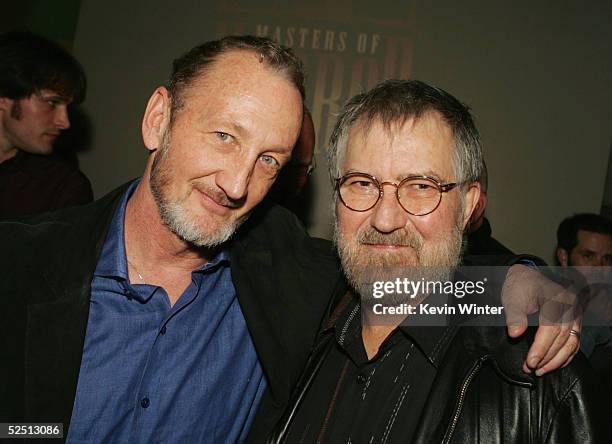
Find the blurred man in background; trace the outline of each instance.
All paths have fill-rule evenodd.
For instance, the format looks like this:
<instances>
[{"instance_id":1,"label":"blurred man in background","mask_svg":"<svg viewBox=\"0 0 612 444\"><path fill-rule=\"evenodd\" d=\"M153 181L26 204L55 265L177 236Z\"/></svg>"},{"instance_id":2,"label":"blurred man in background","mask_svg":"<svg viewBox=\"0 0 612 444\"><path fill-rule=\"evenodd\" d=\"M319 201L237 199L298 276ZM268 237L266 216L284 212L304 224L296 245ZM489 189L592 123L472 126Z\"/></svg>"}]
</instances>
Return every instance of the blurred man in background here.
<instances>
[{"instance_id":1,"label":"blurred man in background","mask_svg":"<svg viewBox=\"0 0 612 444\"><path fill-rule=\"evenodd\" d=\"M556 257L558 264L564 267L579 267L578 270L590 285L600 280L609 281L608 274L588 267L608 267L612 265L612 221L600 215L591 213L580 213L564 219L559 226L557 232L557 240ZM581 344L581 350L589 359L593 367L602 378L608 390L612 395L612 380L610 376L612 372L612 330L610 325L605 325L609 317L609 290L600 286L598 291L590 290L589 308L597 317L599 321L587 320L582 331Z\"/></svg>"},{"instance_id":2,"label":"blurred man in background","mask_svg":"<svg viewBox=\"0 0 612 444\"><path fill-rule=\"evenodd\" d=\"M0 35L0 217L23 216L90 202L93 198L90 182L79 170L52 155L54 142L62 132L70 127L68 108L72 103L79 103L85 98L86 80L82 67L77 60L53 42L29 32L10 32Z\"/></svg>"},{"instance_id":3,"label":"blurred man in background","mask_svg":"<svg viewBox=\"0 0 612 444\"><path fill-rule=\"evenodd\" d=\"M310 207L312 195L309 191L308 180L315 168L315 154L314 156L316 136L313 121L311 115L307 108L304 108L304 115L301 132L297 142L294 148L290 162L284 167L280 174L271 191L272 199L294 212L305 225L308 225L310 214Z\"/></svg>"},{"instance_id":4,"label":"blurred man in background","mask_svg":"<svg viewBox=\"0 0 612 444\"><path fill-rule=\"evenodd\" d=\"M557 241L556 258L561 266L612 266L612 222L600 215L587 213L582 213L564 219L559 226L557 232Z\"/></svg>"}]
</instances>

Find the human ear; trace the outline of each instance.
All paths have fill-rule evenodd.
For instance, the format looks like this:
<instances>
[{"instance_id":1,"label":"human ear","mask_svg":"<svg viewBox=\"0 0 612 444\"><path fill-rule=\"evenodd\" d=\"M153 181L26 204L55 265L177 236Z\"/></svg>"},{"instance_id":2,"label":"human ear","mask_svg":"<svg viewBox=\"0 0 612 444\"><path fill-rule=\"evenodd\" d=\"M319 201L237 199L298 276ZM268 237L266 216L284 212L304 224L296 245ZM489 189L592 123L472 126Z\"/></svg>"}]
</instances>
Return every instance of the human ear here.
<instances>
[{"instance_id":1,"label":"human ear","mask_svg":"<svg viewBox=\"0 0 612 444\"><path fill-rule=\"evenodd\" d=\"M146 107L142 123L142 133L144 144L148 150L153 151L157 149L162 145L163 137L170 120L171 99L168 90L164 87L158 87L150 97Z\"/></svg>"},{"instance_id":2,"label":"human ear","mask_svg":"<svg viewBox=\"0 0 612 444\"><path fill-rule=\"evenodd\" d=\"M568 264L568 254L566 250L564 248L558 247L556 250L556 255L559 262L562 266L567 266Z\"/></svg>"},{"instance_id":3,"label":"human ear","mask_svg":"<svg viewBox=\"0 0 612 444\"><path fill-rule=\"evenodd\" d=\"M464 204L462 226L462 230L465 230L467 224L479 201L480 196L481 192L480 183L475 182L470 184L464 198Z\"/></svg>"},{"instance_id":4,"label":"human ear","mask_svg":"<svg viewBox=\"0 0 612 444\"><path fill-rule=\"evenodd\" d=\"M0 111L7 113L9 112L14 102L15 101L6 97L0 97Z\"/></svg>"}]
</instances>

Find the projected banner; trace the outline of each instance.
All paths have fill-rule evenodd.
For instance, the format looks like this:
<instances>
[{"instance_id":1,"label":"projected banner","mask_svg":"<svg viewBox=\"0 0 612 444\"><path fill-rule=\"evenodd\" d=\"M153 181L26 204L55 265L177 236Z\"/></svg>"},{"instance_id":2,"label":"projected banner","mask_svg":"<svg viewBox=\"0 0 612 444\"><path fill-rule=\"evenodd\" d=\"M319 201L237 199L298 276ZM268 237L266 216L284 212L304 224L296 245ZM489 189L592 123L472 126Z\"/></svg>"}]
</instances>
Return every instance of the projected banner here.
<instances>
[{"instance_id":1,"label":"projected banner","mask_svg":"<svg viewBox=\"0 0 612 444\"><path fill-rule=\"evenodd\" d=\"M350 2L332 5L321 2L305 2L293 4L283 2L267 7L260 2L235 1L225 2L217 8L217 17L223 17L216 30L217 37L230 34L251 34L268 37L293 49L304 61L307 74L307 105L311 111L317 135L318 147L324 146L335 120L334 116L346 99L373 86L386 78L410 78L412 55L412 41L411 34L412 2L403 2L401 6L393 5L388 8L377 4Z\"/></svg>"}]
</instances>

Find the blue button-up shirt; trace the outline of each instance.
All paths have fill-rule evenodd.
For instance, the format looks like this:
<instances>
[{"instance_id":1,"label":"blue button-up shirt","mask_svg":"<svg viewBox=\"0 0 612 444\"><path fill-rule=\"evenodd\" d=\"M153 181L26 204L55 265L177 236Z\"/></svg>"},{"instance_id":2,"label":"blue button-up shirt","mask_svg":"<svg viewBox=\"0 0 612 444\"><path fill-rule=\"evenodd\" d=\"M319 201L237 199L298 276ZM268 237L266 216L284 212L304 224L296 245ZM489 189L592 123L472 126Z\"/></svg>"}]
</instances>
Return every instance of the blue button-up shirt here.
<instances>
[{"instance_id":1,"label":"blue button-up shirt","mask_svg":"<svg viewBox=\"0 0 612 444\"><path fill-rule=\"evenodd\" d=\"M67 441L72 443L85 442L111 442L140 443L165 442L231 443L244 441L265 387L266 382L232 284L228 251L222 251L213 260L192 272L192 282L172 307L165 289L156 286L133 284L129 282L123 230L126 204L137 183L135 181L123 197L109 229L93 278L89 315L76 396Z\"/></svg>"}]
</instances>

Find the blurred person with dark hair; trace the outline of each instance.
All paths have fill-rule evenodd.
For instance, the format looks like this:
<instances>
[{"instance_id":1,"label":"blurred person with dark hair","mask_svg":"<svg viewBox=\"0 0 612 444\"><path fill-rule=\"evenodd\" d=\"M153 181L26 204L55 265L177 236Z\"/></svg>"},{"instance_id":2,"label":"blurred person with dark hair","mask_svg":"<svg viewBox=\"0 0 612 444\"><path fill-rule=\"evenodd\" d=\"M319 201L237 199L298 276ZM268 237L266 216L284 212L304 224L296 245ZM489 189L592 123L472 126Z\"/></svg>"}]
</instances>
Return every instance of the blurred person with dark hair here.
<instances>
[{"instance_id":1,"label":"blurred person with dark hair","mask_svg":"<svg viewBox=\"0 0 612 444\"><path fill-rule=\"evenodd\" d=\"M471 255L513 255L512 251L492 236L492 229L489 221L485 216L485 212L488 202L487 190L488 188L488 174L486 165L483 160L482 173L478 180L481 187L481 191L480 196L470 220L467 230L467 237L466 254Z\"/></svg>"},{"instance_id":2,"label":"blurred person with dark hair","mask_svg":"<svg viewBox=\"0 0 612 444\"><path fill-rule=\"evenodd\" d=\"M54 142L62 132L70 127L68 108L72 103L80 103L85 97L86 79L82 68L78 61L55 43L30 32L14 31L0 35L0 217L10 217L23 216L90 202L93 198L90 182L80 171L52 154Z\"/></svg>"},{"instance_id":3,"label":"blurred person with dark hair","mask_svg":"<svg viewBox=\"0 0 612 444\"><path fill-rule=\"evenodd\" d=\"M612 221L601 215L592 213L580 213L564 219L559 226L557 232L557 238L556 257L558 264L564 267L576 267L588 282L596 276L602 277L601 273L589 267L608 267L612 265ZM600 322L591 322L584 325L581 338L581 350L589 359L593 367L601 376L607 387L608 391L612 394L612 330L610 325L604 325ZM610 287L600 285L590 292L589 308L598 319L602 319L608 322L612 320L609 313Z\"/></svg>"},{"instance_id":4,"label":"blurred person with dark hair","mask_svg":"<svg viewBox=\"0 0 612 444\"><path fill-rule=\"evenodd\" d=\"M271 190L270 195L273 200L289 209L297 215L304 224L308 224L309 197L307 187L309 178L314 170L315 166L315 158L314 153L316 137L313 120L311 115L307 108L304 108L304 116L299 137L294 148L290 162L284 167Z\"/></svg>"},{"instance_id":5,"label":"blurred person with dark hair","mask_svg":"<svg viewBox=\"0 0 612 444\"><path fill-rule=\"evenodd\" d=\"M559 226L557 232L557 239L556 258L560 266L612 266L612 222L601 215L589 213L580 213L564 219Z\"/></svg>"}]
</instances>

